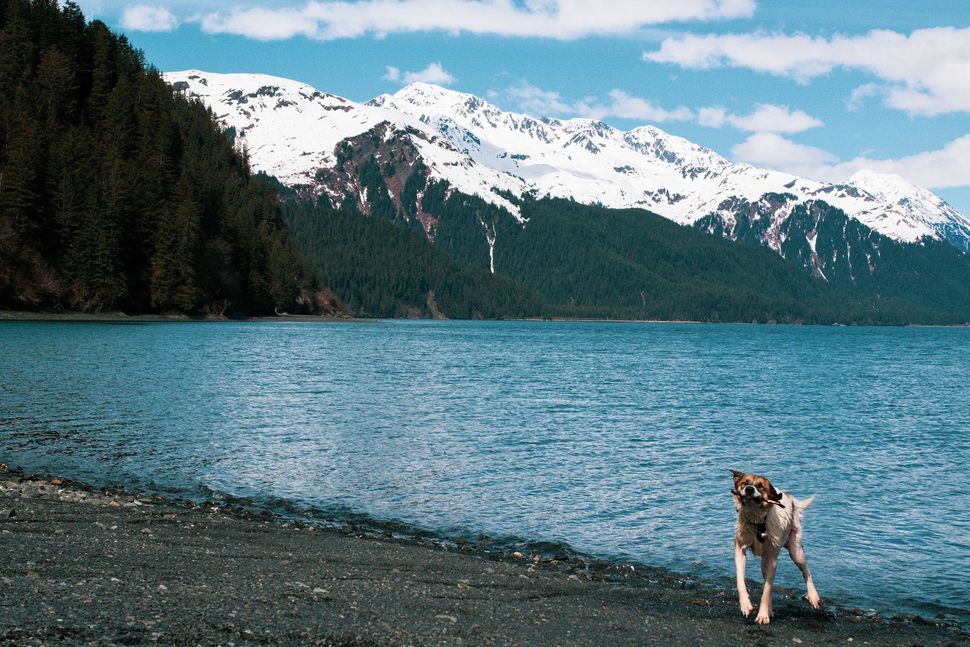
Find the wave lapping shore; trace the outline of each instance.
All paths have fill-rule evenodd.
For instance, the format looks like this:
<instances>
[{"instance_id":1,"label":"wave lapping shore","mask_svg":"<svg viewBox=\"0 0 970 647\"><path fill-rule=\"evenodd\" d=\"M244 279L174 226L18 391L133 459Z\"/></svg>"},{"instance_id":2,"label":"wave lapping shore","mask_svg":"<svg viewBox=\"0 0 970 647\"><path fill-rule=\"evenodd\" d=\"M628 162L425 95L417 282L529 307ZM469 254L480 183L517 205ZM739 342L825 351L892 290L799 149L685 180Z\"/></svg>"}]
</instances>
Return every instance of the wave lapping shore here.
<instances>
[{"instance_id":1,"label":"wave lapping shore","mask_svg":"<svg viewBox=\"0 0 970 647\"><path fill-rule=\"evenodd\" d=\"M631 578L545 562L531 556L491 558L462 550L396 540L349 527L341 531L208 503L191 503L33 476L0 467L0 644L25 645L207 644L378 645L643 645L647 644L788 645L797 644L968 645L970 636L954 627L910 616L888 619L839 610L813 611L795 592L776 595L775 618L766 628L739 614L732 588L663 574Z\"/></svg>"}]
</instances>

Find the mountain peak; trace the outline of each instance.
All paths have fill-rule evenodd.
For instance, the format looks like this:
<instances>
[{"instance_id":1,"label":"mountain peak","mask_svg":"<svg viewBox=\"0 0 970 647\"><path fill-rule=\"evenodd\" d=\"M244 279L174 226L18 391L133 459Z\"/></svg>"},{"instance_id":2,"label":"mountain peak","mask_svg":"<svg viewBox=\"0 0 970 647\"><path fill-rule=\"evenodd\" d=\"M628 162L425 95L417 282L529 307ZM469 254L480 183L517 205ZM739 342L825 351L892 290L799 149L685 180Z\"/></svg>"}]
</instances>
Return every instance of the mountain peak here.
<instances>
[{"instance_id":1,"label":"mountain peak","mask_svg":"<svg viewBox=\"0 0 970 647\"><path fill-rule=\"evenodd\" d=\"M857 186L868 190L867 187L888 187L892 186L910 189L918 187L901 176L894 174L876 172L870 169L860 169L841 183Z\"/></svg>"},{"instance_id":2,"label":"mountain peak","mask_svg":"<svg viewBox=\"0 0 970 647\"><path fill-rule=\"evenodd\" d=\"M501 193L547 195L618 208L641 207L686 225L708 216L721 216L728 225L735 222L734 210L758 203L767 195L787 194L802 202L822 200L884 235L912 243L926 236L947 239L961 249L970 249L970 222L937 196L896 176L861 170L839 186L730 161L712 150L647 124L624 132L596 119L539 118L501 109L478 96L419 81L361 104L324 94L304 84L265 75L243 74L222 75L190 70L164 75L169 83L206 101L227 127L232 126L249 151L255 168L277 175L284 184L315 186L317 173L336 164L335 146L382 123L390 123L387 132L404 132L411 138L433 177L445 180L456 189L513 210ZM772 217L784 218L791 209L787 198Z\"/></svg>"},{"instance_id":3,"label":"mountain peak","mask_svg":"<svg viewBox=\"0 0 970 647\"><path fill-rule=\"evenodd\" d=\"M173 84L179 81L192 81L199 85L209 87L232 88L233 90L250 91L265 87L271 87L283 90L297 92L309 90L316 93L316 90L307 84L285 78L265 74L245 73L238 73L216 74L194 69L180 71L166 72L163 76L168 83Z\"/></svg>"},{"instance_id":4,"label":"mountain peak","mask_svg":"<svg viewBox=\"0 0 970 647\"><path fill-rule=\"evenodd\" d=\"M634 149L645 154L649 153L668 163L682 166L703 167L707 168L728 166L733 164L713 150L694 143L686 139L668 133L652 125L644 125L628 131L624 136L624 140Z\"/></svg>"},{"instance_id":5,"label":"mountain peak","mask_svg":"<svg viewBox=\"0 0 970 647\"><path fill-rule=\"evenodd\" d=\"M393 95L383 93L365 102L364 105L376 107L382 107L393 101Z\"/></svg>"},{"instance_id":6,"label":"mountain peak","mask_svg":"<svg viewBox=\"0 0 970 647\"><path fill-rule=\"evenodd\" d=\"M427 82L419 81L415 81L402 86L395 94L395 96L404 96L414 94L441 95L450 95L454 94L459 95L463 93L447 88L443 86Z\"/></svg>"},{"instance_id":7,"label":"mountain peak","mask_svg":"<svg viewBox=\"0 0 970 647\"><path fill-rule=\"evenodd\" d=\"M958 248L970 253L970 220L937 195L896 174L881 173L864 168L850 176L844 182L864 191L882 203L891 205L902 212L909 221L925 223L931 227L942 237Z\"/></svg>"},{"instance_id":8,"label":"mountain peak","mask_svg":"<svg viewBox=\"0 0 970 647\"><path fill-rule=\"evenodd\" d=\"M394 99L407 101L415 105L452 105L469 103L484 105L485 101L472 94L461 92L426 82L413 82L401 88L393 95Z\"/></svg>"},{"instance_id":9,"label":"mountain peak","mask_svg":"<svg viewBox=\"0 0 970 647\"><path fill-rule=\"evenodd\" d=\"M862 169L849 177L843 183L859 188L879 199L894 202L904 201L910 203L918 200L924 202L932 202L945 205L943 200L931 192L916 185L904 178L896 174L881 173L868 169Z\"/></svg>"}]
</instances>

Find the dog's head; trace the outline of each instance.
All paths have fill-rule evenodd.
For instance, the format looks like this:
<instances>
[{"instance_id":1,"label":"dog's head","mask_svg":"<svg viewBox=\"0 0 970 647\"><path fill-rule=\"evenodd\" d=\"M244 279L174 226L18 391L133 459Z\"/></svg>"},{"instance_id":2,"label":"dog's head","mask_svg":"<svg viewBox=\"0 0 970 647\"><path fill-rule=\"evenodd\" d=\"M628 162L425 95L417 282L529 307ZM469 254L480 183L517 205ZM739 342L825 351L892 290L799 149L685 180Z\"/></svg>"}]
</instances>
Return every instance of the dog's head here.
<instances>
[{"instance_id":1,"label":"dog's head","mask_svg":"<svg viewBox=\"0 0 970 647\"><path fill-rule=\"evenodd\" d=\"M772 505L784 507L780 502L782 498L782 493L776 490L766 477L732 470L734 485L732 492L739 505L755 505L765 507Z\"/></svg>"}]
</instances>

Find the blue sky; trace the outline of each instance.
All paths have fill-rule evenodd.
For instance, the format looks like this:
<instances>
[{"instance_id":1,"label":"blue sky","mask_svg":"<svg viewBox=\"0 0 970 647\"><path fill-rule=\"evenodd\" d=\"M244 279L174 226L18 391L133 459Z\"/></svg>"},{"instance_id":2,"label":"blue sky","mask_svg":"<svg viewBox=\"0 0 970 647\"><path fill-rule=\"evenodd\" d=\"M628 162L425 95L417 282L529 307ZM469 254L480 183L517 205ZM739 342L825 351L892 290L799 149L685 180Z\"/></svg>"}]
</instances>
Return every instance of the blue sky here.
<instances>
[{"instance_id":1,"label":"blue sky","mask_svg":"<svg viewBox=\"0 0 970 647\"><path fill-rule=\"evenodd\" d=\"M425 80L486 97L501 107L541 116L598 118L624 129L647 123L714 149L730 158L833 182L861 168L897 173L939 194L970 216L970 0L800 0L614 0L608 3L573 0L324 0L305 2L243 0L128 2L121 0L87 0L78 2L89 18L99 18L126 34L162 71L195 68L215 72L258 72L296 79L356 101L395 91L409 80Z\"/></svg>"}]
</instances>

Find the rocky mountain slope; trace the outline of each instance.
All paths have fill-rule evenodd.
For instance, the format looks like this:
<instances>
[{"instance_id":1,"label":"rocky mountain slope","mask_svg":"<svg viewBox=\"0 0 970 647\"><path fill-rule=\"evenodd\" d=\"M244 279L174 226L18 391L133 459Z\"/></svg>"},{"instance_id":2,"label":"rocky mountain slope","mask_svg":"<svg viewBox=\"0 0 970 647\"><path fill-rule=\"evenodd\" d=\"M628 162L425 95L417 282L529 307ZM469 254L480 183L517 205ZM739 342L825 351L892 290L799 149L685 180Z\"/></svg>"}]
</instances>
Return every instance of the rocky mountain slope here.
<instances>
[{"instance_id":1,"label":"rocky mountain slope","mask_svg":"<svg viewBox=\"0 0 970 647\"><path fill-rule=\"evenodd\" d=\"M351 151L337 145L370 132L372 141L398 139L392 149L405 142L422 163L429 179L445 180L453 190L480 197L521 218L515 196L558 197L615 208L640 207L683 224L697 224L733 239L747 239L753 222L763 244L784 255L789 236L798 236L811 248L813 232L791 227L790 217L797 206L816 211L833 207L874 232L908 244L927 238L945 240L963 251L970 251L970 221L937 196L898 177L864 171L833 185L729 161L715 152L648 125L624 132L595 120L539 118L502 110L478 97L423 83L410 84L393 95L382 95L362 105L290 80L255 74L215 74L192 70L164 75L173 87L203 100L248 151L253 166L279 178L286 185L326 196L337 206L350 195L366 212L369 200L360 183L340 167ZM808 261L805 266L824 277L823 263ZM433 238L433 221L424 219L425 228ZM388 188L397 203L401 197L390 184Z\"/></svg>"}]
</instances>

